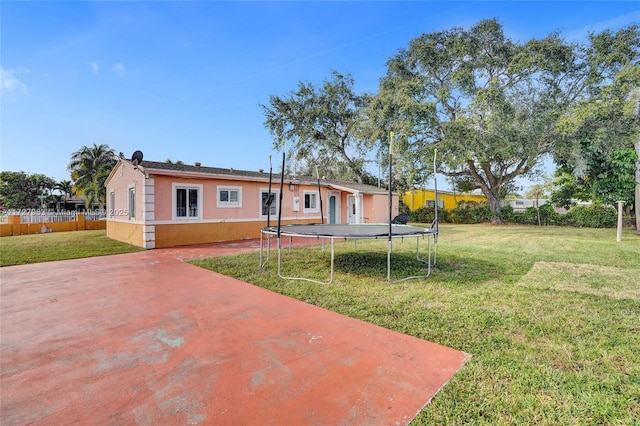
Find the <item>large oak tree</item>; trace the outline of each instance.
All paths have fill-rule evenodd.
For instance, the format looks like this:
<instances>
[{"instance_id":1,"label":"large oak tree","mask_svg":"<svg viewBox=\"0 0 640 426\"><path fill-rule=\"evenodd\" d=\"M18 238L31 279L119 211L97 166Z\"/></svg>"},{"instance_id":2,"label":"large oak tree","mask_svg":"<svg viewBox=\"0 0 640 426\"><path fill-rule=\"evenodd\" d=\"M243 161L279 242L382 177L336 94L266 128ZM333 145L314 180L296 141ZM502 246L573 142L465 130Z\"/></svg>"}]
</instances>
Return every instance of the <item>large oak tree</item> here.
<instances>
[{"instance_id":1,"label":"large oak tree","mask_svg":"<svg viewBox=\"0 0 640 426\"><path fill-rule=\"evenodd\" d=\"M579 45L566 43L557 33L521 44L509 39L498 22L494 19L481 21L469 29L456 28L422 35L411 41L408 47L389 60L387 75L382 79L378 96L370 105L369 122L375 140L384 141L390 129L396 132L398 142L396 152L401 170L418 182L431 170L434 148L438 148L441 157L440 170L444 174L481 190L487 198L492 212L499 214L501 189L519 176L532 175L546 154L552 154L557 137L556 123L580 99L588 98L597 70L592 67Z\"/></svg>"}]
</instances>

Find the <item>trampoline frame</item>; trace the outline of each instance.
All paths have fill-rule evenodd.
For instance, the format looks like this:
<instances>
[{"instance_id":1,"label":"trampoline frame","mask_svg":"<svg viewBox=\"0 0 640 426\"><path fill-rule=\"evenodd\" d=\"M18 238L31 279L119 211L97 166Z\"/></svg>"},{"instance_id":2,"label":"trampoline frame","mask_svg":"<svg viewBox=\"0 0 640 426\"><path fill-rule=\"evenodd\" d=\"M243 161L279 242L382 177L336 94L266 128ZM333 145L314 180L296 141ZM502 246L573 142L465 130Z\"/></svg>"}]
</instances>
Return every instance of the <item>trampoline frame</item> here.
<instances>
[{"instance_id":1,"label":"trampoline frame","mask_svg":"<svg viewBox=\"0 0 640 426\"><path fill-rule=\"evenodd\" d=\"M331 284L334 278L335 240L342 240L356 240L388 238L389 233L365 233L354 235L323 232L331 228L352 228L371 228L375 226L387 226L387 224L334 224L330 225L314 224L302 224L298 225L287 225L279 227L266 227L261 230L260 247L260 264L263 269L270 257L272 235L276 236L278 256L277 268L278 276L283 279L313 282L320 284ZM387 245L387 282L394 283L415 279L426 278L431 274L432 267L436 266L437 246L437 224L435 220L430 229L407 225L391 225L392 232ZM289 236L289 249L291 250L293 237L322 239L323 246L327 239L330 243L330 264L329 281L323 281L312 278L285 276L282 272L282 236ZM410 276L391 281L391 256L393 249L392 238L416 238L416 260L427 265L427 274ZM427 259L420 257L420 238L427 238ZM295 232L295 228L318 228L318 233L309 233ZM404 230L409 229L417 231L410 233L394 233L393 230Z\"/></svg>"},{"instance_id":2,"label":"trampoline frame","mask_svg":"<svg viewBox=\"0 0 640 426\"><path fill-rule=\"evenodd\" d=\"M314 226L313 224L282 225L282 202L286 156L283 148L282 157L282 165L280 183L278 218L278 226L270 226L271 184L272 171L270 167L268 206L267 213L267 226L261 230L260 243L260 257L259 266L263 269L270 257L271 245L271 236L277 236L278 264L277 268L279 277L283 279L307 281L322 284L329 284L333 282L335 249L334 244L336 239L376 239L384 237L388 238L387 251L387 281L391 283L391 256L393 248L393 238L416 237L416 260L428 265L428 274L406 277L392 282L397 282L428 277L431 273L431 269L436 266L438 226L438 194L436 174L436 165L437 149L434 149L434 156L433 165L435 192L435 218L430 228L422 228L414 226L394 224L392 218L392 156L394 136L394 132L390 132L388 159L388 223L382 224L325 224L322 212L322 197L320 179L317 166L316 170L321 214L321 224L315 224L319 229L333 227L353 227L382 226L386 227L386 232L368 233L352 235L348 233L341 233L325 234L313 232L304 233L298 232L288 232L291 229ZM330 279L326 282L309 278L284 276L281 271L282 261L282 234L290 236L289 249L293 237L316 238L330 241L331 247ZM419 237L427 237L428 253L426 261L420 257L420 250ZM411 228L419 231L408 233L393 233L393 229ZM264 244L265 234L267 241L267 252L264 256ZM431 242L433 236L433 249Z\"/></svg>"}]
</instances>

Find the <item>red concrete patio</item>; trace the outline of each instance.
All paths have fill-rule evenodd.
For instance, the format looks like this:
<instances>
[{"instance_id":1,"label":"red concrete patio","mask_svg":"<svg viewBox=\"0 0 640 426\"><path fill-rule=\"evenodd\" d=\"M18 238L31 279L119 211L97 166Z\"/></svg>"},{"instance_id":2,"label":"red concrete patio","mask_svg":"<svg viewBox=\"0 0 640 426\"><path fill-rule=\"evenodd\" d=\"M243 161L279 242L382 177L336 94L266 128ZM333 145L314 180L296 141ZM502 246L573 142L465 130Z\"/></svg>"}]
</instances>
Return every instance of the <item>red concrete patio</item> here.
<instances>
[{"instance_id":1,"label":"red concrete patio","mask_svg":"<svg viewBox=\"0 0 640 426\"><path fill-rule=\"evenodd\" d=\"M0 331L0 424L5 425L114 424L169 425L285 425L362 425L408 424L465 363L468 355L455 350L368 324L184 263L180 259L226 254L257 248L257 241L158 250L122 255L1 268Z\"/></svg>"}]
</instances>

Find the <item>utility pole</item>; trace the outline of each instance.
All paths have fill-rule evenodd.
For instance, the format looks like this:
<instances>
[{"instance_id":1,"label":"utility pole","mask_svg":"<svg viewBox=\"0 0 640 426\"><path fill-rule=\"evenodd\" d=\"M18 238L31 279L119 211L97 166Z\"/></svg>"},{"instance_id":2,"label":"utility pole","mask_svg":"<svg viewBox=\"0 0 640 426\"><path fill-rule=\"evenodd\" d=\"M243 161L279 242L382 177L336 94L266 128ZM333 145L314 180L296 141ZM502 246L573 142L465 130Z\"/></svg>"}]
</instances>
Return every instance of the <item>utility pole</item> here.
<instances>
[{"instance_id":1,"label":"utility pole","mask_svg":"<svg viewBox=\"0 0 640 426\"><path fill-rule=\"evenodd\" d=\"M636 232L639 237L640 235L640 131L636 137L635 150L638 157L636 161L635 184L635 216ZM636 89L636 93L639 95L636 101L635 114L637 120L640 116L640 94Z\"/></svg>"}]
</instances>

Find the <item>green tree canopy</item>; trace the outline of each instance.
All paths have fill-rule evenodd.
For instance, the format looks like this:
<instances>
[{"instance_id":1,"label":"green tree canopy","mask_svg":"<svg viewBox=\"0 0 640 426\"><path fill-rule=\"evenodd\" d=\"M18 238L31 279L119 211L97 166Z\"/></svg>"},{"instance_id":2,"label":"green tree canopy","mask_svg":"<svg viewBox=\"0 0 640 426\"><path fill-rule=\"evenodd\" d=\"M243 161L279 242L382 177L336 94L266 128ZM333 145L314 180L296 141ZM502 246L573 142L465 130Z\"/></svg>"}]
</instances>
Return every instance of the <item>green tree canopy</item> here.
<instances>
[{"instance_id":1,"label":"green tree canopy","mask_svg":"<svg viewBox=\"0 0 640 426\"><path fill-rule=\"evenodd\" d=\"M81 193L86 197L86 205L88 206L97 201L102 207L106 202L106 189L104 185L113 167L117 161L114 150L105 144L93 144L93 146L84 146L72 154L68 169L70 171L76 190Z\"/></svg>"},{"instance_id":2,"label":"green tree canopy","mask_svg":"<svg viewBox=\"0 0 640 426\"><path fill-rule=\"evenodd\" d=\"M332 178L347 179L356 179L360 184L371 179L365 168L366 158L368 150L364 140L357 136L358 117L370 98L366 95L358 95L353 90L354 81L350 75L343 75L334 71L330 80L325 80L319 89L311 83L298 82L298 89L283 97L271 95L268 105L261 104L266 120L264 124L272 136L274 149L278 150L282 149L281 143L286 140L289 160L294 161L299 172L312 176L317 165L322 175Z\"/></svg>"},{"instance_id":3,"label":"green tree canopy","mask_svg":"<svg viewBox=\"0 0 640 426\"><path fill-rule=\"evenodd\" d=\"M623 200L627 206L634 205L634 189L640 185L634 176L639 153L633 148L640 135L640 120L638 116L638 103L640 99L640 33L638 25L634 25L615 32L607 31L589 36L591 43L583 52L588 73L589 89L588 96L579 99L557 123L559 137L554 150L554 157L557 163L575 176L580 191L589 193L592 199L615 205L616 201Z\"/></svg>"},{"instance_id":4,"label":"green tree canopy","mask_svg":"<svg viewBox=\"0 0 640 426\"><path fill-rule=\"evenodd\" d=\"M42 174L29 174L22 172L1 171L0 174L0 204L6 209L23 209L40 208L44 200L38 197L43 196L49 197L56 184L55 180Z\"/></svg>"},{"instance_id":5,"label":"green tree canopy","mask_svg":"<svg viewBox=\"0 0 640 426\"><path fill-rule=\"evenodd\" d=\"M419 182L431 169L433 148L437 147L442 160L441 173L480 188L487 197L491 211L499 213L501 188L520 176L532 176L544 155L552 153L557 137L555 124L578 100L588 98L604 70L593 66L589 61L589 49L567 43L556 33L541 39L533 39L525 43L517 43L506 37L500 24L493 19L481 21L467 30L460 28L425 34L411 41L408 47L389 60L387 75L383 78L377 98L370 105L369 114L373 140L384 141L388 132L393 129L397 136L398 167ZM611 49L611 56L628 54L629 46L624 43Z\"/></svg>"}]
</instances>

